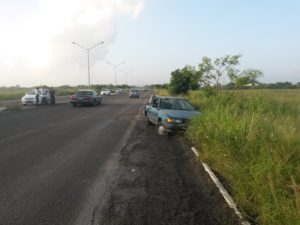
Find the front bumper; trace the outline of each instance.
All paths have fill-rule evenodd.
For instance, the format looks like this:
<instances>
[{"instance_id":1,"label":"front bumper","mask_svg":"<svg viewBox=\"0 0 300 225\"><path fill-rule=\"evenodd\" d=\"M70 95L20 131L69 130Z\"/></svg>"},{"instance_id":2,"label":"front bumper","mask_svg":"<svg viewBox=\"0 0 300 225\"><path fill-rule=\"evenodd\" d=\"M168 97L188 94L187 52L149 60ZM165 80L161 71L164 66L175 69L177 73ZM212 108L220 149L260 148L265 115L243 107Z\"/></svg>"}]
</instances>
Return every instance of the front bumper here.
<instances>
[{"instance_id":1,"label":"front bumper","mask_svg":"<svg viewBox=\"0 0 300 225\"><path fill-rule=\"evenodd\" d=\"M130 98L139 98L139 95L131 94L133 95L129 95Z\"/></svg>"},{"instance_id":2,"label":"front bumper","mask_svg":"<svg viewBox=\"0 0 300 225\"><path fill-rule=\"evenodd\" d=\"M70 103L73 104L86 105L90 105L94 103L94 100L71 100Z\"/></svg>"},{"instance_id":3,"label":"front bumper","mask_svg":"<svg viewBox=\"0 0 300 225\"><path fill-rule=\"evenodd\" d=\"M169 123L163 122L163 125L166 131L169 132L173 132L171 133L178 131L186 130L187 128L187 124L185 123Z\"/></svg>"},{"instance_id":4,"label":"front bumper","mask_svg":"<svg viewBox=\"0 0 300 225\"><path fill-rule=\"evenodd\" d=\"M21 100L21 103L24 105L35 105L36 104L36 100L34 99L25 99Z\"/></svg>"}]
</instances>

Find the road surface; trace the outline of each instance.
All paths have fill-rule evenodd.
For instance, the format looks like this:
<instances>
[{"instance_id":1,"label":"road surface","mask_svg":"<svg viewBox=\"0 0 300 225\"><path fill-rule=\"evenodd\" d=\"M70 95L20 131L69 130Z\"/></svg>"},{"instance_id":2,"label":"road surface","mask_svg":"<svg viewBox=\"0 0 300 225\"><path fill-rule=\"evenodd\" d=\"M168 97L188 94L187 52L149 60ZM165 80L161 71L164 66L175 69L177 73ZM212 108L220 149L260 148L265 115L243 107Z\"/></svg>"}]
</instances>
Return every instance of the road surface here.
<instances>
[{"instance_id":1,"label":"road surface","mask_svg":"<svg viewBox=\"0 0 300 225\"><path fill-rule=\"evenodd\" d=\"M227 205L215 187L189 151L186 144L176 136L166 137L160 137L155 134L155 127L147 126L142 115L142 106L147 98L130 99L126 96L112 96L103 98L102 105L94 107L73 107L67 104L34 107L27 110L1 112L0 118L0 225L51 225L126 224L130 225L151 224L203 224L207 225L218 224L240 224L231 209Z\"/></svg>"}]
</instances>

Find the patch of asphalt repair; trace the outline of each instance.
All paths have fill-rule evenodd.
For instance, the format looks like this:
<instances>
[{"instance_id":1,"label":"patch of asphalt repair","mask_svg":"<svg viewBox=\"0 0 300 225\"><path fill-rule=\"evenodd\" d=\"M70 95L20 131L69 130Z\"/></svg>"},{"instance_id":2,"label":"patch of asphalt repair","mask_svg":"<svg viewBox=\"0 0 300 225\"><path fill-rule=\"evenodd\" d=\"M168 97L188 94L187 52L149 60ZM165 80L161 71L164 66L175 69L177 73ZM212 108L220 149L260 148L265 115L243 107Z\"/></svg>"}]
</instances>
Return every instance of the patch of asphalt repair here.
<instances>
[{"instance_id":1,"label":"patch of asphalt repair","mask_svg":"<svg viewBox=\"0 0 300 225\"><path fill-rule=\"evenodd\" d=\"M140 118L137 122L127 144L121 151L118 162L110 172L110 178L105 187L105 194L100 196L99 194L93 197L98 201L98 205L94 205L93 213L92 217L89 221L85 220L89 224L98 225L164 225L168 224L173 225L187 225L191 224L200 225L231 225L241 224L239 219L231 208L226 203L216 187L199 163L194 157L186 144L179 138L175 136L167 136L163 137L157 136L154 126L147 126L144 121Z\"/></svg>"}]
</instances>

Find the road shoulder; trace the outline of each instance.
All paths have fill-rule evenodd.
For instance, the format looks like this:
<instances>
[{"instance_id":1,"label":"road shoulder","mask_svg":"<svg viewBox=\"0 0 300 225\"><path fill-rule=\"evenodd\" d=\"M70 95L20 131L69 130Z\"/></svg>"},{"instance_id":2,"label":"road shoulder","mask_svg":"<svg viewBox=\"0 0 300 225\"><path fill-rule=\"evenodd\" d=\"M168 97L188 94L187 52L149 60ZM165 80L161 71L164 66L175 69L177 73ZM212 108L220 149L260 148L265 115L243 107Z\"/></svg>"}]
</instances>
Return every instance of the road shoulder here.
<instances>
[{"instance_id":1,"label":"road shoulder","mask_svg":"<svg viewBox=\"0 0 300 225\"><path fill-rule=\"evenodd\" d=\"M97 211L97 224L165 224L191 224L204 225L214 224L231 225L240 223L237 217L232 210L228 206L216 188L199 163L194 157L186 144L181 140L174 136L168 137L161 137L157 136L153 127L146 126L143 121L138 121L136 128L132 135L126 147L122 150L118 168L114 173L115 180L110 189L109 196Z\"/></svg>"}]
</instances>

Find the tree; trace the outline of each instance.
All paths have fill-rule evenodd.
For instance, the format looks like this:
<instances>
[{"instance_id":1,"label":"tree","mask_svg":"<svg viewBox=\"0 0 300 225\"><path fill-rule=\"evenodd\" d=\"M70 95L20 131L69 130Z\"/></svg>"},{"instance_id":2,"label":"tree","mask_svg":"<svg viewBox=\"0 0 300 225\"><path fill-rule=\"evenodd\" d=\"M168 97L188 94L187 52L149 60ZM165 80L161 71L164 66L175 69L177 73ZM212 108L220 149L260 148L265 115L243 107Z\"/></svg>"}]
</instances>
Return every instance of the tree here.
<instances>
[{"instance_id":1,"label":"tree","mask_svg":"<svg viewBox=\"0 0 300 225\"><path fill-rule=\"evenodd\" d=\"M263 73L259 70L252 69L248 69L241 72L232 68L230 68L227 73L231 81L235 86L236 87L240 87L248 85L252 85L253 86L258 83L258 78L262 77Z\"/></svg>"},{"instance_id":2,"label":"tree","mask_svg":"<svg viewBox=\"0 0 300 225\"><path fill-rule=\"evenodd\" d=\"M218 88L220 85L220 80L222 76L228 72L228 71L233 70L234 66L238 65L241 55L237 55L229 56L231 55L227 55L225 56L220 58L216 58L213 62L210 58L206 57L202 57L202 61L199 65L199 71L202 75L204 79L203 80L204 83L208 85L213 84Z\"/></svg>"},{"instance_id":3,"label":"tree","mask_svg":"<svg viewBox=\"0 0 300 225\"><path fill-rule=\"evenodd\" d=\"M169 87L170 92L173 94L186 93L190 90L194 90L198 88L199 86L199 80L201 76L200 75L199 71L196 71L195 68L187 65L182 69L178 69L172 72L171 75L171 79Z\"/></svg>"}]
</instances>

